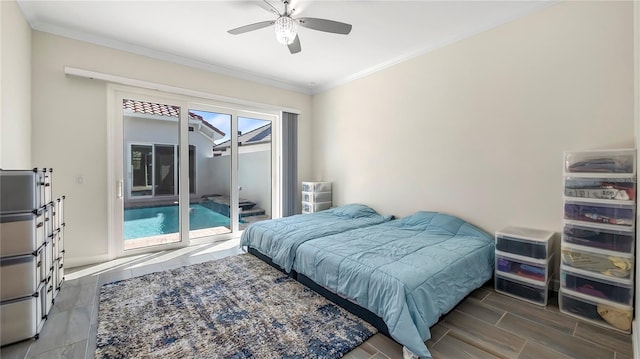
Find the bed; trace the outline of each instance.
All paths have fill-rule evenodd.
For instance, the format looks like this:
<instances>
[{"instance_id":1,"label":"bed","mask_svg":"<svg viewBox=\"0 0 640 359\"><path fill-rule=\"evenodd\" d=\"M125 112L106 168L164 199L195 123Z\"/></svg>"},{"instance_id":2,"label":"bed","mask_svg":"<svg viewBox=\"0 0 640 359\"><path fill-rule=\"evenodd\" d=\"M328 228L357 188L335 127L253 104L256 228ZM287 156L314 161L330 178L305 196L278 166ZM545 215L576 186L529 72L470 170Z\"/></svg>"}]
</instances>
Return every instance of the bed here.
<instances>
[{"instance_id":1,"label":"bed","mask_svg":"<svg viewBox=\"0 0 640 359\"><path fill-rule=\"evenodd\" d=\"M257 251L261 258L289 273L292 268L297 248L305 242L317 238L345 232L386 222L391 220L393 216L383 216L370 207L360 204L350 204L315 213L298 215L278 219L256 222L247 227L242 234L240 243L241 247L247 246L253 253Z\"/></svg>"},{"instance_id":2,"label":"bed","mask_svg":"<svg viewBox=\"0 0 640 359\"><path fill-rule=\"evenodd\" d=\"M490 235L459 218L445 214L421 211L404 218L305 241L297 247L293 268L302 283L307 279L330 291L355 303L382 318L392 338L420 357L431 358L430 354L424 343L430 336L429 328L437 322L440 316L448 312L465 297L492 277L494 261L494 241Z\"/></svg>"}]
</instances>

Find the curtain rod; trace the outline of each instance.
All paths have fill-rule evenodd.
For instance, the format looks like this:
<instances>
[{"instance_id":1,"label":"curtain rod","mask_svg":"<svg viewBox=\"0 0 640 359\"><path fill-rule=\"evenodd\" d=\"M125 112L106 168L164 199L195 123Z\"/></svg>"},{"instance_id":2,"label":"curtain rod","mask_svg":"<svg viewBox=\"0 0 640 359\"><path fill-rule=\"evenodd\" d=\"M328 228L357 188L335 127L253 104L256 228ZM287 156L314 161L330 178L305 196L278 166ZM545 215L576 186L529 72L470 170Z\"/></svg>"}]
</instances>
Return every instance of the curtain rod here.
<instances>
[{"instance_id":1,"label":"curtain rod","mask_svg":"<svg viewBox=\"0 0 640 359\"><path fill-rule=\"evenodd\" d=\"M91 79L100 80L117 84L133 86L146 89L155 90L171 93L219 101L271 110L293 113L298 115L302 112L296 109L262 103L230 97L194 90L151 82L142 80L135 79L94 71L65 66L64 73L68 75Z\"/></svg>"}]
</instances>

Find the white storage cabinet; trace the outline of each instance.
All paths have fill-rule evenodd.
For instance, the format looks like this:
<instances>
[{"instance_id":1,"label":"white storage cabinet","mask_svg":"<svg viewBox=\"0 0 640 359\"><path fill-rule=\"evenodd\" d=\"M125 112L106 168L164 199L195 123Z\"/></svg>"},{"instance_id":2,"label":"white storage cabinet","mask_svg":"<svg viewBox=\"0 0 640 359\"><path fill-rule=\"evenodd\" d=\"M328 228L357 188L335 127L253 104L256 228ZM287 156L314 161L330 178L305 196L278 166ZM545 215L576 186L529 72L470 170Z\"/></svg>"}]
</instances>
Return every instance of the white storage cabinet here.
<instances>
[{"instance_id":1,"label":"white storage cabinet","mask_svg":"<svg viewBox=\"0 0 640 359\"><path fill-rule=\"evenodd\" d=\"M0 318L0 345L5 345L31 338L37 338L64 280L63 261L64 250L63 231L65 224L63 213L64 197L52 201L52 169L34 169L32 170L0 170L0 278Z\"/></svg>"},{"instance_id":2,"label":"white storage cabinet","mask_svg":"<svg viewBox=\"0 0 640 359\"><path fill-rule=\"evenodd\" d=\"M564 211L561 253L559 307L562 312L594 324L626 333L630 333L633 310L635 257L636 179L636 149L621 149L623 150L569 151L564 153L564 170L563 174L564 188Z\"/></svg>"}]
</instances>

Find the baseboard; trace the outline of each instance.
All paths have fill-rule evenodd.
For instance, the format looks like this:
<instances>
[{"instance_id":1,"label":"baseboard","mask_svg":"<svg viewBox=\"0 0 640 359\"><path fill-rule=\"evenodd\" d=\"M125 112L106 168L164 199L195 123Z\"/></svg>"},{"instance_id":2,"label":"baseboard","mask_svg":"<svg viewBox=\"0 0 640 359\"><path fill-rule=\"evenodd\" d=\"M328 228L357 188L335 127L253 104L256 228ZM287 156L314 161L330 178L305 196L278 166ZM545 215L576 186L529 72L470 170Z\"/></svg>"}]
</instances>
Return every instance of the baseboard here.
<instances>
[{"instance_id":1,"label":"baseboard","mask_svg":"<svg viewBox=\"0 0 640 359\"><path fill-rule=\"evenodd\" d=\"M104 254L100 255L92 256L74 257L70 257L65 255L64 262L65 268L72 268L82 266L102 263L111 260L108 254Z\"/></svg>"},{"instance_id":2,"label":"baseboard","mask_svg":"<svg viewBox=\"0 0 640 359\"><path fill-rule=\"evenodd\" d=\"M640 359L640 332L638 327L639 325L637 321L638 320L633 320L632 325L632 331L633 353L633 358L636 359Z\"/></svg>"}]
</instances>

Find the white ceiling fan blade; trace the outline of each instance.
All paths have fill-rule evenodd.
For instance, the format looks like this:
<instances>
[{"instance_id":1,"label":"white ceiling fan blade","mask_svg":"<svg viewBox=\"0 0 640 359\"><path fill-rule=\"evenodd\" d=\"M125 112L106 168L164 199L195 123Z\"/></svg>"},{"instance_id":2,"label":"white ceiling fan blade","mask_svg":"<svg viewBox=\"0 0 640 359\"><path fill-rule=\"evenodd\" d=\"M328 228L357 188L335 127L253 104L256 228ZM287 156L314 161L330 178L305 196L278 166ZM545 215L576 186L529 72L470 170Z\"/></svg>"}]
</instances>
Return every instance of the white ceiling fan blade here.
<instances>
[{"instance_id":1,"label":"white ceiling fan blade","mask_svg":"<svg viewBox=\"0 0 640 359\"><path fill-rule=\"evenodd\" d=\"M278 16L280 16L281 15L279 11L270 3L266 0L262 0L264 1L258 3L258 6Z\"/></svg>"},{"instance_id":2,"label":"white ceiling fan blade","mask_svg":"<svg viewBox=\"0 0 640 359\"><path fill-rule=\"evenodd\" d=\"M273 25L275 22L275 20L271 20L269 21L265 21L257 23L247 25L239 27L234 29L228 30L228 33L235 35L240 34L259 29Z\"/></svg>"},{"instance_id":3,"label":"white ceiling fan blade","mask_svg":"<svg viewBox=\"0 0 640 359\"><path fill-rule=\"evenodd\" d=\"M324 19L316 18L304 17L296 19L296 20L301 26L312 29L327 32L339 34L349 34L352 28L352 25L340 22Z\"/></svg>"},{"instance_id":4,"label":"white ceiling fan blade","mask_svg":"<svg viewBox=\"0 0 640 359\"><path fill-rule=\"evenodd\" d=\"M291 44L288 45L289 50L291 54L295 54L301 52L301 46L300 41L298 36L297 34L294 40Z\"/></svg>"}]
</instances>

